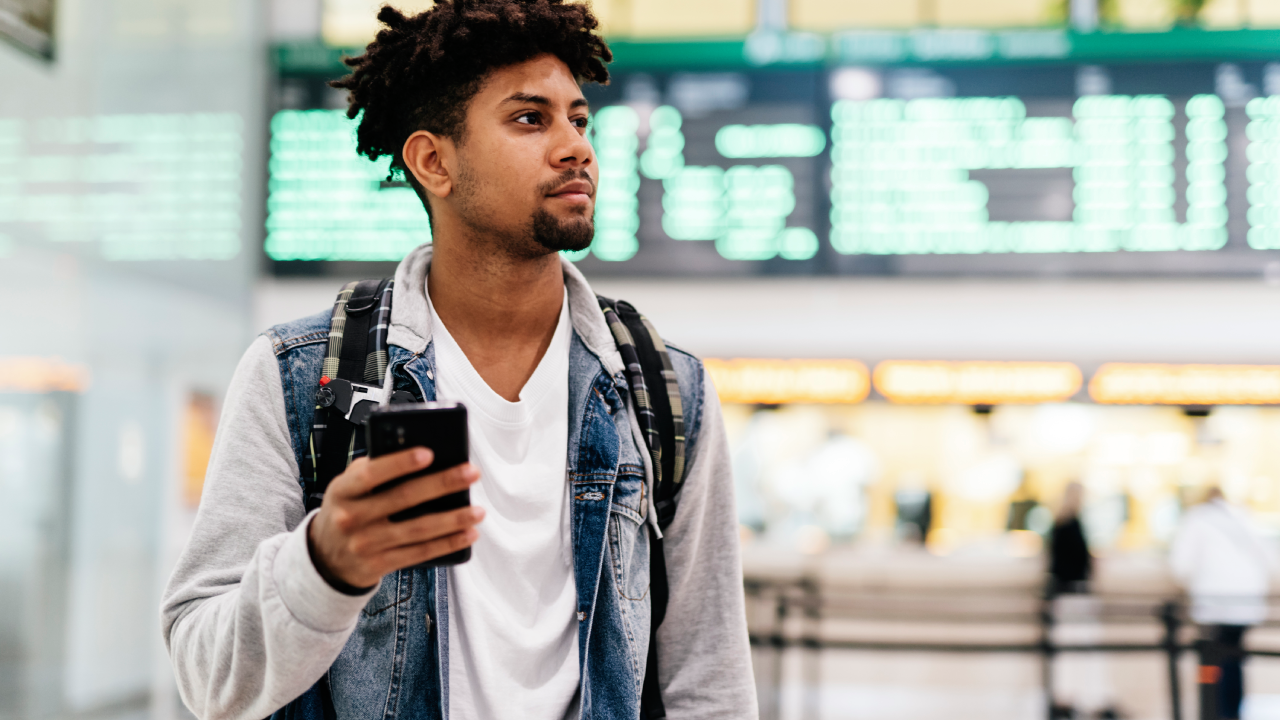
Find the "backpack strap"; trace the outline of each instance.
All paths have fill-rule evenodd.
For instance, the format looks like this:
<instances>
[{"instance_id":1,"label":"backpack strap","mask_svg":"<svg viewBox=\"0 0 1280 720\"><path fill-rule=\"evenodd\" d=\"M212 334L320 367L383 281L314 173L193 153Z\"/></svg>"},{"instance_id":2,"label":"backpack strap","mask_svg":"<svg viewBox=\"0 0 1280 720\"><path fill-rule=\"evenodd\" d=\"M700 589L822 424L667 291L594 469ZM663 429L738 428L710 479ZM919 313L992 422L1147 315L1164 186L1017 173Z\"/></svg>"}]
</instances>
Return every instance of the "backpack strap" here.
<instances>
[{"instance_id":1,"label":"backpack strap","mask_svg":"<svg viewBox=\"0 0 1280 720\"><path fill-rule=\"evenodd\" d=\"M659 526L665 529L673 519L676 499L684 479L685 443L682 404L677 378L664 342L651 323L629 303L597 296L626 367L626 374L640 425L653 461L655 476L655 505L658 509Z\"/></svg>"},{"instance_id":2,"label":"backpack strap","mask_svg":"<svg viewBox=\"0 0 1280 720\"><path fill-rule=\"evenodd\" d=\"M685 469L685 443L682 404L677 378L664 343L652 324L629 303L597 296L626 367L626 374L639 423L651 456L655 475L654 500L659 528L665 530L674 518ZM657 631L664 618L669 598L669 590L662 539L650 530L650 584L651 616L648 654L641 696L641 717L645 720L659 720L666 717L658 678Z\"/></svg>"},{"instance_id":3,"label":"backpack strap","mask_svg":"<svg viewBox=\"0 0 1280 720\"><path fill-rule=\"evenodd\" d=\"M347 283L339 292L332 312L328 344L316 397L312 431L302 462L304 501L307 513L319 507L328 484L355 458L365 454L364 433L359 430L375 407L385 399L397 402L412 401L414 396L405 391L387 392L383 388L388 361L387 331L390 321L393 281L388 278ZM268 720L337 720L327 673L303 694L273 714Z\"/></svg>"},{"instance_id":4,"label":"backpack strap","mask_svg":"<svg viewBox=\"0 0 1280 720\"><path fill-rule=\"evenodd\" d=\"M316 396L316 409L303 470L305 506L308 512L319 507L328 484L356 458L365 454L363 433L358 431L373 410L387 398L383 386L388 361L387 330L390 320L393 280L386 278L352 282L344 285L337 297L332 314L328 347Z\"/></svg>"}]
</instances>

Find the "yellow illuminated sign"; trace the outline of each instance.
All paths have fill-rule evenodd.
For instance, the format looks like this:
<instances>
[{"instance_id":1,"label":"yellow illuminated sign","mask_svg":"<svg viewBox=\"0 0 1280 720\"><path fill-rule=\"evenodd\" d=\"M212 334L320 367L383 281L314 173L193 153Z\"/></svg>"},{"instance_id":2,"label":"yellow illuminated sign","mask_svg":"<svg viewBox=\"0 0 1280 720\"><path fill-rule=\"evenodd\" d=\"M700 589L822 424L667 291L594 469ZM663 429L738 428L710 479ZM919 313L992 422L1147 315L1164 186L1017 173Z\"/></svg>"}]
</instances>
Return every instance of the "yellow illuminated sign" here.
<instances>
[{"instance_id":1,"label":"yellow illuminated sign","mask_svg":"<svg viewBox=\"0 0 1280 720\"><path fill-rule=\"evenodd\" d=\"M703 362L716 387L720 400L725 403L765 404L804 403L856 403L866 399L870 389L870 377L867 367L861 362L849 360L708 359Z\"/></svg>"},{"instance_id":2,"label":"yellow illuminated sign","mask_svg":"<svg viewBox=\"0 0 1280 720\"><path fill-rule=\"evenodd\" d=\"M1107 363L1100 368L1089 383L1089 394L1095 402L1109 404L1165 404L1188 405L1247 404L1280 404L1280 366L1244 365L1197 365Z\"/></svg>"},{"instance_id":3,"label":"yellow illuminated sign","mask_svg":"<svg viewBox=\"0 0 1280 720\"><path fill-rule=\"evenodd\" d=\"M877 390L892 402L927 404L1021 404L1065 401L1078 392L1083 382L1082 374L1074 364L1067 362L956 362L934 361L886 361L877 365L873 379Z\"/></svg>"},{"instance_id":4,"label":"yellow illuminated sign","mask_svg":"<svg viewBox=\"0 0 1280 720\"><path fill-rule=\"evenodd\" d=\"M756 24L756 2L752 0L702 0L692 3L675 0L591 0L590 6L602 23L604 34L609 37L648 38L703 37L741 37L752 31Z\"/></svg>"},{"instance_id":5,"label":"yellow illuminated sign","mask_svg":"<svg viewBox=\"0 0 1280 720\"><path fill-rule=\"evenodd\" d=\"M409 17L429 9L434 4L432 0L322 0L321 34L326 44L336 47L363 47L373 40L381 26L376 18L381 6L391 5Z\"/></svg>"},{"instance_id":6,"label":"yellow illuminated sign","mask_svg":"<svg viewBox=\"0 0 1280 720\"><path fill-rule=\"evenodd\" d=\"M80 392L87 388L89 376L87 368L81 365L67 363L58 358L13 356L15 357L0 357L0 392L42 393L60 391Z\"/></svg>"}]
</instances>

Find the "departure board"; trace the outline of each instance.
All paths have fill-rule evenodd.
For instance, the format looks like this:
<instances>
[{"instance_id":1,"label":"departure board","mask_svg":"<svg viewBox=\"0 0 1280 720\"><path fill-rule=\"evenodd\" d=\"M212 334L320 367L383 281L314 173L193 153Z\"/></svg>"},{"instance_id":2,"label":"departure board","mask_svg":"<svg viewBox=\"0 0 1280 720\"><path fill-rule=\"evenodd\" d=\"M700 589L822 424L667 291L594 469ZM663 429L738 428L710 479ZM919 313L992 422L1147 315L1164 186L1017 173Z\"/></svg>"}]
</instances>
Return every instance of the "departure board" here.
<instances>
[{"instance_id":1,"label":"departure board","mask_svg":"<svg viewBox=\"0 0 1280 720\"><path fill-rule=\"evenodd\" d=\"M1018 98L987 98L844 101L833 106L835 145L832 158L832 246L837 252L878 254L1218 250L1228 242L1224 162L1227 154L1223 102L1215 95L1197 95L1177 105L1165 96L1088 96L1073 102L1070 117L1027 117L1027 106ZM1000 221L991 219L992 191L1019 184L1026 203L1053 203L1052 175L1018 172L1067 169L1073 180L1071 219ZM1179 222L1175 210L1175 114L1185 116L1185 222ZM1069 207L1064 194L1058 213Z\"/></svg>"},{"instance_id":2,"label":"departure board","mask_svg":"<svg viewBox=\"0 0 1280 720\"><path fill-rule=\"evenodd\" d=\"M592 248L574 256L581 259L589 252L606 261L629 261L639 249L640 213L639 189L641 177L662 183L660 233L676 241L713 241L717 253L726 260L764 260L779 256L799 260L813 258L819 243L810 226L787 227L787 220L797 209L796 176L791 163L780 162L780 158L810 158L819 154L827 141L822 130L812 125L794 124L725 125L717 129L711 146L686 143L682 115L675 107L663 105L648 113L645 149L638 153L640 120L638 112L627 104L605 107L597 113L592 139L599 155L600 171L596 216L597 236ZM759 164L734 164L723 168L721 160L770 160ZM686 162L686 150L698 163ZM719 158L710 157L712 147Z\"/></svg>"},{"instance_id":3,"label":"departure board","mask_svg":"<svg viewBox=\"0 0 1280 720\"><path fill-rule=\"evenodd\" d=\"M431 239L425 211L414 191L402 183L388 181L389 157L373 163L356 153L355 124L340 110L312 110L308 111L281 111L272 119L265 247L268 257L278 260L324 260L393 261L401 259L409 250Z\"/></svg>"},{"instance_id":4,"label":"departure board","mask_svg":"<svg viewBox=\"0 0 1280 720\"><path fill-rule=\"evenodd\" d=\"M1036 273L1051 265L1055 274L1106 273L1248 275L1280 258L1280 66L1256 62L1233 64L1194 63L1107 67L1070 65L690 72L617 73L609 86L583 88L594 109L589 133L599 161L595 241L590 249L570 256L591 273L657 275ZM386 167L356 157L351 123L339 111L284 110L273 121L267 252L272 259L391 260L430 236L420 204L402 184L386 182Z\"/></svg>"},{"instance_id":5,"label":"departure board","mask_svg":"<svg viewBox=\"0 0 1280 720\"><path fill-rule=\"evenodd\" d=\"M233 114L188 114L174 113L53 117L28 120L13 118L0 119L0 257L12 251L16 236L113 261L193 260L229 260L241 252L243 145L241 116Z\"/></svg>"}]
</instances>

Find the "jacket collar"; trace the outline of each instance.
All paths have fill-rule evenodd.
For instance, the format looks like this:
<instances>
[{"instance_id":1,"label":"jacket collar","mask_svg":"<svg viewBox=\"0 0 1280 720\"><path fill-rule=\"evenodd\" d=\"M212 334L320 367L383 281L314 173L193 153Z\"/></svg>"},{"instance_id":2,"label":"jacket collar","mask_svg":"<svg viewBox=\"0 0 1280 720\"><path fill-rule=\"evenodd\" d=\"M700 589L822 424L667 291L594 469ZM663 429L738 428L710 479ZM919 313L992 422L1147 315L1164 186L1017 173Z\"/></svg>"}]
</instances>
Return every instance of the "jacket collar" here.
<instances>
[{"instance_id":1,"label":"jacket collar","mask_svg":"<svg viewBox=\"0 0 1280 720\"><path fill-rule=\"evenodd\" d=\"M397 268L388 343L404 349L416 356L406 367L413 374L426 375L417 379L430 399L435 399L433 374L434 359L430 352L431 334L431 317L427 301L427 273L432 253L432 245L424 244L410 252ZM599 362L625 394L624 364L595 294L580 271L562 256L561 262L570 305L570 320L577 338ZM654 504L654 471L650 454L642 449L640 456L645 469L648 500L647 517L657 537L662 537ZM631 438L637 448L647 448L644 436L635 413L627 413Z\"/></svg>"},{"instance_id":2,"label":"jacket collar","mask_svg":"<svg viewBox=\"0 0 1280 720\"><path fill-rule=\"evenodd\" d=\"M429 242L411 251L398 266L394 277L395 287L390 326L388 333L388 343L402 347L417 355L423 354L432 338L431 317L426 295L427 273L432 255L432 246ZM574 330L586 347L599 358L609 374L614 375L623 371L624 365L595 294L578 268L562 256L560 258L569 300L570 320Z\"/></svg>"}]
</instances>

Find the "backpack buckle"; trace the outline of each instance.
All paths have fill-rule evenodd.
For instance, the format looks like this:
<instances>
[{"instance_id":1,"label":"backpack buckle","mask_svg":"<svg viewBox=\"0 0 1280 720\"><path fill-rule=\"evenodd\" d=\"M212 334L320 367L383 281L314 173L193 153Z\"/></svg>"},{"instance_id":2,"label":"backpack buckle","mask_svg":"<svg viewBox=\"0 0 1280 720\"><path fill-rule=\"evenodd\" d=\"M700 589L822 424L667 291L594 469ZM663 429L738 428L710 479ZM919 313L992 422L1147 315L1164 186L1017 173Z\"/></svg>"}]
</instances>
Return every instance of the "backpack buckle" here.
<instances>
[{"instance_id":1,"label":"backpack buckle","mask_svg":"<svg viewBox=\"0 0 1280 720\"><path fill-rule=\"evenodd\" d=\"M352 382L338 378L332 378L317 390L316 399L318 407L331 408L340 412L347 421L357 425L363 424L374 410L386 400L386 394L382 387Z\"/></svg>"}]
</instances>

